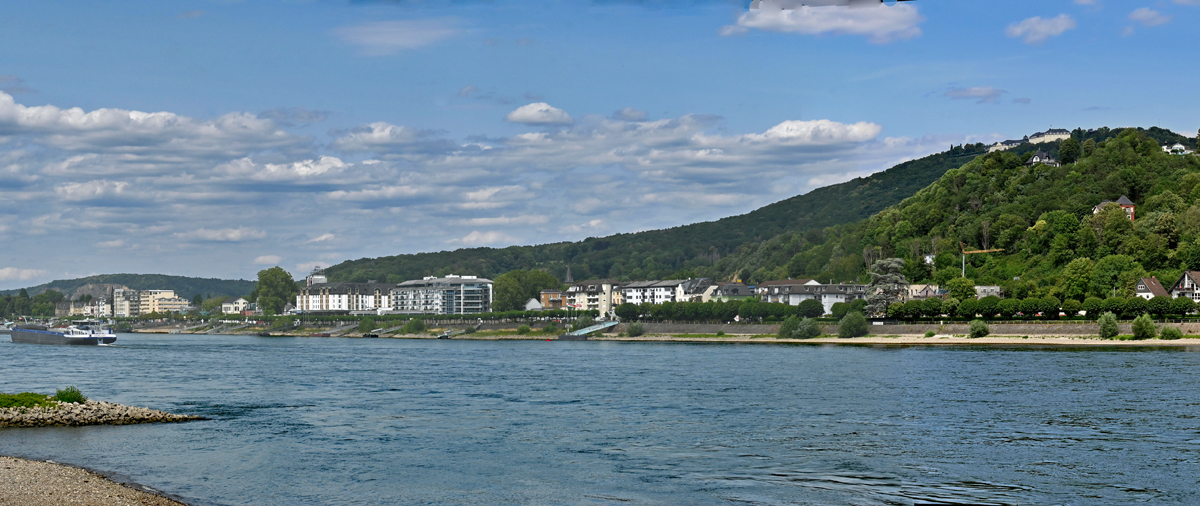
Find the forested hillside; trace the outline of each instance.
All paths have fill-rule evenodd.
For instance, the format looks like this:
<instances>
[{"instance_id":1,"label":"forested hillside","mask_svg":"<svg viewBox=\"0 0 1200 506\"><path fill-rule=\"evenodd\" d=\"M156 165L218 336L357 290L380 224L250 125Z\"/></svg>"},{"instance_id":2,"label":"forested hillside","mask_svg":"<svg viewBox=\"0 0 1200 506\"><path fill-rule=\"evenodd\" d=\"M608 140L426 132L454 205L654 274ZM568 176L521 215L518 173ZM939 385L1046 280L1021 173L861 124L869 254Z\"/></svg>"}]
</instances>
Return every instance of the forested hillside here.
<instances>
[{"instance_id":1,"label":"forested hillside","mask_svg":"<svg viewBox=\"0 0 1200 506\"><path fill-rule=\"evenodd\" d=\"M329 279L339 281L365 281L371 279L390 282L399 282L428 275L461 274L494 277L512 270L543 269L563 280L569 263L575 279L598 277L629 280L681 277L712 271L722 258L735 253L746 243L757 243L790 231L801 233L861 220L911 195L948 171L987 151L983 144L954 146L948 151L901 164L880 173L812 191L806 194L775 203L743 215L667 229L589 239L580 242L501 248L478 248L362 259L344 262L325 269ZM732 277L732 270L726 269L724 277Z\"/></svg>"},{"instance_id":2,"label":"forested hillside","mask_svg":"<svg viewBox=\"0 0 1200 506\"><path fill-rule=\"evenodd\" d=\"M228 280L209 278L199 278L153 274L106 274L66 280L57 280L25 289L32 297L51 289L72 298L76 290L87 285L103 285L107 284L122 285L135 290L160 289L174 290L177 296L190 299L199 294L206 298L210 296L239 296L249 294L254 288L256 282L244 280ZM15 294L20 290L8 290L0 294Z\"/></svg>"},{"instance_id":3,"label":"forested hillside","mask_svg":"<svg viewBox=\"0 0 1200 506\"><path fill-rule=\"evenodd\" d=\"M863 279L869 258L903 257L910 281L944 283L961 275L960 243L971 249L1004 248L1003 252L969 255L965 274L977 284L1001 284L1010 297L1047 296L1080 300L1088 296L1131 295L1137 277L1155 275L1168 287L1184 269L1200 269L1200 157L1163 154L1160 141L1140 129L1128 129L1107 140L1077 142L1079 161L1058 167L1026 166L1027 155L1010 152L991 153L946 173L929 187L863 221L804 234L785 234L757 247L756 251L781 250L783 255L765 256L757 276L786 276L838 280ZM1136 204L1136 220L1131 222L1117 205L1108 205L1095 215L1092 208L1104 200L1116 200L1124 194ZM922 261L926 254L935 255L934 266ZM729 262L750 262L747 258L729 258Z\"/></svg>"}]
</instances>

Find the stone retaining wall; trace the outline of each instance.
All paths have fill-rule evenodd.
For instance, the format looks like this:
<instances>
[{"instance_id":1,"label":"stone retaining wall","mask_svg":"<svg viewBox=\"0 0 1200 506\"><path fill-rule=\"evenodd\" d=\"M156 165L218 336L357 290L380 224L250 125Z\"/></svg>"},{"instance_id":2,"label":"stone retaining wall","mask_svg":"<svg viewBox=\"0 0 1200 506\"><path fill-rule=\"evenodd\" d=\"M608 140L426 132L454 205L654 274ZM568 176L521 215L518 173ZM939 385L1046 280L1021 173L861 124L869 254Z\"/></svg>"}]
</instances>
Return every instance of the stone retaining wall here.
<instances>
[{"instance_id":1,"label":"stone retaining wall","mask_svg":"<svg viewBox=\"0 0 1200 506\"><path fill-rule=\"evenodd\" d=\"M157 410L92 400L82 403L60 403L47 407L23 408L0 408L0 428L9 427L83 426L88 425L121 425L163 422L180 422L205 419L198 416L174 414Z\"/></svg>"}]
</instances>

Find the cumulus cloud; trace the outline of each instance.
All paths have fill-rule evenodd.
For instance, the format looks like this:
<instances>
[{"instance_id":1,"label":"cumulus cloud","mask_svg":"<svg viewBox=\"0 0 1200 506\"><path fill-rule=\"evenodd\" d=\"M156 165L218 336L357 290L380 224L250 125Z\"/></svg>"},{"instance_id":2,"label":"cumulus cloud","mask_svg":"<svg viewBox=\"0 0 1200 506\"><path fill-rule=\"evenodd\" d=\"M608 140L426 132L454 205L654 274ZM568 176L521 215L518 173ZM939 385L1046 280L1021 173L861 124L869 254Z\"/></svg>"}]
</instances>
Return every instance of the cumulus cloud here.
<instances>
[{"instance_id":1,"label":"cumulus cloud","mask_svg":"<svg viewBox=\"0 0 1200 506\"><path fill-rule=\"evenodd\" d=\"M306 242L308 243L314 243L327 241L331 241L336 237L335 234L330 233L325 233Z\"/></svg>"},{"instance_id":2,"label":"cumulus cloud","mask_svg":"<svg viewBox=\"0 0 1200 506\"><path fill-rule=\"evenodd\" d=\"M987 87L953 88L945 92L943 96L956 100L975 100L978 104L991 103L998 103L1001 97L1007 91L994 88L995 87Z\"/></svg>"},{"instance_id":3,"label":"cumulus cloud","mask_svg":"<svg viewBox=\"0 0 1200 506\"><path fill-rule=\"evenodd\" d=\"M446 150L453 147L453 143L438 138L439 132L402 126L397 126L382 122L377 122L355 128L335 139L331 145L333 149L349 152L378 151L436 152Z\"/></svg>"},{"instance_id":4,"label":"cumulus cloud","mask_svg":"<svg viewBox=\"0 0 1200 506\"><path fill-rule=\"evenodd\" d=\"M1132 21L1138 22L1145 26L1154 26L1164 24L1170 21L1170 17L1148 8L1143 7L1133 11L1128 17Z\"/></svg>"},{"instance_id":5,"label":"cumulus cloud","mask_svg":"<svg viewBox=\"0 0 1200 506\"><path fill-rule=\"evenodd\" d=\"M518 108L509 113L505 119L509 122L532 125L560 125L571 124L574 120L564 111L554 107L544 102L538 102L525 105Z\"/></svg>"},{"instance_id":6,"label":"cumulus cloud","mask_svg":"<svg viewBox=\"0 0 1200 506\"><path fill-rule=\"evenodd\" d=\"M1014 23L1007 27L1006 34L1013 38L1021 38L1026 44L1040 44L1052 37L1060 35L1066 31L1076 28L1076 22L1068 14L1061 14L1053 18L1047 19L1037 16L1023 20L1019 23Z\"/></svg>"},{"instance_id":7,"label":"cumulus cloud","mask_svg":"<svg viewBox=\"0 0 1200 506\"><path fill-rule=\"evenodd\" d=\"M518 241L516 238L499 231L491 231L485 232L473 231L462 238L454 239L447 242L451 244L459 244L467 246L495 245L500 244L512 244Z\"/></svg>"},{"instance_id":8,"label":"cumulus cloud","mask_svg":"<svg viewBox=\"0 0 1200 506\"><path fill-rule=\"evenodd\" d=\"M76 201L99 200L118 196L124 192L129 183L103 180L97 180L80 183L64 183L55 188L58 197L67 201Z\"/></svg>"},{"instance_id":9,"label":"cumulus cloud","mask_svg":"<svg viewBox=\"0 0 1200 506\"><path fill-rule=\"evenodd\" d=\"M628 107L626 107L614 112L611 118L624 121L644 121L648 116L647 112Z\"/></svg>"},{"instance_id":10,"label":"cumulus cloud","mask_svg":"<svg viewBox=\"0 0 1200 506\"><path fill-rule=\"evenodd\" d=\"M345 42L359 46L365 55L376 56L391 55L406 50L413 49L429 45L461 33L458 21L451 19L429 19L425 20L403 20L371 22L359 25L334 28L334 34Z\"/></svg>"},{"instance_id":11,"label":"cumulus cloud","mask_svg":"<svg viewBox=\"0 0 1200 506\"><path fill-rule=\"evenodd\" d=\"M723 27L720 32L724 36L744 34L752 29L809 35L860 35L875 43L884 43L913 38L922 34L918 25L925 19L914 6L901 4L889 7L885 6L862 8L804 6L788 10L763 8L750 10L740 15L736 24Z\"/></svg>"},{"instance_id":12,"label":"cumulus cloud","mask_svg":"<svg viewBox=\"0 0 1200 506\"><path fill-rule=\"evenodd\" d=\"M281 261L281 257L277 255L263 255L255 258L253 262L259 265L276 265Z\"/></svg>"},{"instance_id":13,"label":"cumulus cloud","mask_svg":"<svg viewBox=\"0 0 1200 506\"><path fill-rule=\"evenodd\" d=\"M25 281L43 276L47 274L48 271L36 269L24 269L12 267L7 267L3 268L0 268L0 281Z\"/></svg>"},{"instance_id":14,"label":"cumulus cloud","mask_svg":"<svg viewBox=\"0 0 1200 506\"><path fill-rule=\"evenodd\" d=\"M176 233L174 236L180 239L219 242L238 242L265 238L267 232L247 227L239 227L237 228L213 229L200 228L192 231Z\"/></svg>"},{"instance_id":15,"label":"cumulus cloud","mask_svg":"<svg viewBox=\"0 0 1200 506\"><path fill-rule=\"evenodd\" d=\"M112 240L98 242L96 246L103 248L117 248L121 247L125 245L125 241L120 239Z\"/></svg>"}]
</instances>

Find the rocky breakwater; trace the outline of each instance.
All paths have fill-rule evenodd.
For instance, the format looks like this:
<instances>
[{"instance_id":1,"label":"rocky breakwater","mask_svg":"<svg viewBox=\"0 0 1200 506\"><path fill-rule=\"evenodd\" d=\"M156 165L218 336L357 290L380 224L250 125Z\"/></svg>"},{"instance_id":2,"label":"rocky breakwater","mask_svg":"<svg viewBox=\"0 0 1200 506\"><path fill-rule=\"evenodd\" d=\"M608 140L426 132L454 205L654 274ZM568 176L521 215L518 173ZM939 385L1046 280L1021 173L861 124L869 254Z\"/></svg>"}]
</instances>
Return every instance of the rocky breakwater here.
<instances>
[{"instance_id":1,"label":"rocky breakwater","mask_svg":"<svg viewBox=\"0 0 1200 506\"><path fill-rule=\"evenodd\" d=\"M77 403L50 401L48 405L41 406L0 408L0 427L37 427L60 426L111 425L125 425L147 423L172 423L206 419L198 416L173 414L164 411L93 400Z\"/></svg>"}]
</instances>

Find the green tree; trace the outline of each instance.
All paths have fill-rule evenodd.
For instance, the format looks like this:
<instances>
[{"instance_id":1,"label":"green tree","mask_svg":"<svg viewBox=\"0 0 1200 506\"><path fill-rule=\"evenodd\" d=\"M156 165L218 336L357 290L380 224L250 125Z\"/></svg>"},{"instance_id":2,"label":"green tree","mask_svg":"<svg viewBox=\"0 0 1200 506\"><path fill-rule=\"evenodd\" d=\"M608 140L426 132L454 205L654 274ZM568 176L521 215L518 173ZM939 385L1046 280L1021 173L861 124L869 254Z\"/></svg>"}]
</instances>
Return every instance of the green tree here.
<instances>
[{"instance_id":1,"label":"green tree","mask_svg":"<svg viewBox=\"0 0 1200 506\"><path fill-rule=\"evenodd\" d=\"M959 277L948 282L946 287L950 297L956 298L961 300L974 299L976 296L975 284L973 280L966 278Z\"/></svg>"},{"instance_id":2,"label":"green tree","mask_svg":"<svg viewBox=\"0 0 1200 506\"><path fill-rule=\"evenodd\" d=\"M585 315L576 319L573 323L571 329L573 331L577 331L585 328L590 327L596 324L594 318L589 315Z\"/></svg>"},{"instance_id":3,"label":"green tree","mask_svg":"<svg viewBox=\"0 0 1200 506\"><path fill-rule=\"evenodd\" d=\"M883 314L892 303L900 301L907 287L908 281L903 274L904 260L897 258L888 258L876 261L872 266L871 271L872 280L868 288L867 311L873 314Z\"/></svg>"},{"instance_id":4,"label":"green tree","mask_svg":"<svg viewBox=\"0 0 1200 506\"><path fill-rule=\"evenodd\" d=\"M1066 317L1068 318L1077 316L1082 308L1082 304L1080 301L1072 299L1066 299L1062 304L1062 309Z\"/></svg>"},{"instance_id":5,"label":"green tree","mask_svg":"<svg viewBox=\"0 0 1200 506\"><path fill-rule=\"evenodd\" d=\"M278 266L258 271L258 281L250 296L251 300L254 300L265 315L279 314L290 301L294 301L299 290L292 275L282 268Z\"/></svg>"},{"instance_id":6,"label":"green tree","mask_svg":"<svg viewBox=\"0 0 1200 506\"><path fill-rule=\"evenodd\" d=\"M498 311L508 311L523 310L527 301L532 298L539 298L542 289L561 288L561 282L548 272L540 270L513 270L498 276L493 283L493 310Z\"/></svg>"},{"instance_id":7,"label":"green tree","mask_svg":"<svg viewBox=\"0 0 1200 506\"><path fill-rule=\"evenodd\" d=\"M1092 156L1096 149L1096 141L1089 138L1082 143L1082 150L1081 148L1082 156L1085 158Z\"/></svg>"},{"instance_id":8,"label":"green tree","mask_svg":"<svg viewBox=\"0 0 1200 506\"><path fill-rule=\"evenodd\" d=\"M191 301L191 305L197 307L202 307L204 300L201 294L197 293L194 296Z\"/></svg>"},{"instance_id":9,"label":"green tree","mask_svg":"<svg viewBox=\"0 0 1200 506\"><path fill-rule=\"evenodd\" d=\"M628 336L632 337L636 337L640 336L644 334L644 329L643 324L639 322L635 322L628 325L627 332Z\"/></svg>"},{"instance_id":10,"label":"green tree","mask_svg":"<svg viewBox=\"0 0 1200 506\"><path fill-rule=\"evenodd\" d=\"M850 304L842 302L838 302L831 305L831 316L836 319L841 319L850 309Z\"/></svg>"},{"instance_id":11,"label":"green tree","mask_svg":"<svg viewBox=\"0 0 1200 506\"><path fill-rule=\"evenodd\" d=\"M1139 262L1126 255L1108 255L1096 263L1093 274L1092 293L1098 296L1108 296L1115 290L1117 295L1125 297L1132 295L1137 279L1141 277L1147 277L1145 271ZM1128 224L1128 219L1121 213L1121 218Z\"/></svg>"},{"instance_id":12,"label":"green tree","mask_svg":"<svg viewBox=\"0 0 1200 506\"><path fill-rule=\"evenodd\" d=\"M1123 297L1115 296L1114 297L1110 297L1104 300L1101 306L1101 311L1112 313L1115 315L1121 315L1125 310L1126 301Z\"/></svg>"},{"instance_id":13,"label":"green tree","mask_svg":"<svg viewBox=\"0 0 1200 506\"><path fill-rule=\"evenodd\" d=\"M951 297L942 301L942 314L952 317L956 314L958 307L960 303L959 299Z\"/></svg>"},{"instance_id":14,"label":"green tree","mask_svg":"<svg viewBox=\"0 0 1200 506\"><path fill-rule=\"evenodd\" d=\"M1165 340L1176 340L1182 338L1182 331L1177 327L1166 325L1161 329L1159 338Z\"/></svg>"},{"instance_id":15,"label":"green tree","mask_svg":"<svg viewBox=\"0 0 1200 506\"><path fill-rule=\"evenodd\" d=\"M1062 303L1056 298L1049 295L1040 299L1039 309L1045 318L1052 319L1058 319L1060 310Z\"/></svg>"},{"instance_id":16,"label":"green tree","mask_svg":"<svg viewBox=\"0 0 1200 506\"><path fill-rule=\"evenodd\" d=\"M968 298L963 300L958 304L956 312L957 315L962 318L974 318L976 315L977 301L973 298Z\"/></svg>"},{"instance_id":17,"label":"green tree","mask_svg":"<svg viewBox=\"0 0 1200 506\"><path fill-rule=\"evenodd\" d=\"M780 326L780 329L778 333L778 338L785 339L793 338L796 331L799 325L800 319L794 315L784 320Z\"/></svg>"},{"instance_id":18,"label":"green tree","mask_svg":"<svg viewBox=\"0 0 1200 506\"><path fill-rule=\"evenodd\" d=\"M1101 315L1097 321L1099 328L1099 334L1101 338L1107 339L1111 339L1119 334L1119 328L1116 315L1111 312L1106 312Z\"/></svg>"},{"instance_id":19,"label":"green tree","mask_svg":"<svg viewBox=\"0 0 1200 506\"><path fill-rule=\"evenodd\" d=\"M374 319L369 317L366 317L361 320L358 326L358 330L363 333L368 333L376 328L376 323Z\"/></svg>"},{"instance_id":20,"label":"green tree","mask_svg":"<svg viewBox=\"0 0 1200 506\"><path fill-rule=\"evenodd\" d=\"M969 327L969 334L970 338L979 338L987 336L990 332L989 327L985 321L977 319L970 322Z\"/></svg>"},{"instance_id":21,"label":"green tree","mask_svg":"<svg viewBox=\"0 0 1200 506\"><path fill-rule=\"evenodd\" d=\"M1179 297L1172 300L1171 305L1171 314L1182 315L1186 315L1194 311L1196 306L1194 301L1187 297Z\"/></svg>"},{"instance_id":22,"label":"green tree","mask_svg":"<svg viewBox=\"0 0 1200 506\"><path fill-rule=\"evenodd\" d=\"M414 335L423 333L428 329L423 319L417 318L412 318L405 323L401 330L401 334Z\"/></svg>"},{"instance_id":23,"label":"green tree","mask_svg":"<svg viewBox=\"0 0 1200 506\"><path fill-rule=\"evenodd\" d=\"M630 303L623 303L617 307L615 311L617 316L622 320L636 320L640 315L640 311L637 305Z\"/></svg>"},{"instance_id":24,"label":"green tree","mask_svg":"<svg viewBox=\"0 0 1200 506\"><path fill-rule=\"evenodd\" d=\"M977 307L977 312L984 317L993 317L998 313L1000 298L996 296L988 296L978 300Z\"/></svg>"},{"instance_id":25,"label":"green tree","mask_svg":"<svg viewBox=\"0 0 1200 506\"><path fill-rule=\"evenodd\" d=\"M1032 297L1021 300L1020 308L1021 312L1025 318L1031 318L1036 316L1041 309L1041 299Z\"/></svg>"},{"instance_id":26,"label":"green tree","mask_svg":"<svg viewBox=\"0 0 1200 506\"><path fill-rule=\"evenodd\" d=\"M1059 159L1064 164L1071 164L1078 161L1081 150L1080 142L1072 137L1061 142L1059 149Z\"/></svg>"},{"instance_id":27,"label":"green tree","mask_svg":"<svg viewBox=\"0 0 1200 506\"><path fill-rule=\"evenodd\" d=\"M821 334L821 330L817 320L810 318L803 318L799 323L793 334L796 339L809 339L819 337Z\"/></svg>"},{"instance_id":28,"label":"green tree","mask_svg":"<svg viewBox=\"0 0 1200 506\"><path fill-rule=\"evenodd\" d=\"M998 305L998 311L1001 317L1007 319L1012 318L1016 313L1020 311L1020 299L1009 298L1001 300Z\"/></svg>"},{"instance_id":29,"label":"green tree","mask_svg":"<svg viewBox=\"0 0 1200 506\"><path fill-rule=\"evenodd\" d=\"M1167 296L1157 296L1150 299L1147 304L1146 310L1151 314L1161 318L1171 312L1171 305L1172 299Z\"/></svg>"},{"instance_id":30,"label":"green tree","mask_svg":"<svg viewBox=\"0 0 1200 506\"><path fill-rule=\"evenodd\" d=\"M942 314L943 310L942 299L936 298L930 298L923 301L923 315L927 317L936 317Z\"/></svg>"},{"instance_id":31,"label":"green tree","mask_svg":"<svg viewBox=\"0 0 1200 506\"><path fill-rule=\"evenodd\" d=\"M807 318L816 318L822 316L824 313L824 307L820 300L814 299L808 299L801 301L798 307L798 315Z\"/></svg>"},{"instance_id":32,"label":"green tree","mask_svg":"<svg viewBox=\"0 0 1200 506\"><path fill-rule=\"evenodd\" d=\"M1147 312L1148 302L1145 298L1133 296L1127 299L1123 310L1123 315L1127 318L1138 316Z\"/></svg>"},{"instance_id":33,"label":"green tree","mask_svg":"<svg viewBox=\"0 0 1200 506\"><path fill-rule=\"evenodd\" d=\"M1067 264L1059 278L1058 286L1064 298L1068 299L1083 300L1088 295L1093 279L1093 274L1095 262L1088 258L1082 257L1073 260Z\"/></svg>"},{"instance_id":34,"label":"green tree","mask_svg":"<svg viewBox=\"0 0 1200 506\"><path fill-rule=\"evenodd\" d=\"M1157 329L1150 316L1145 314L1142 314L1134 319L1132 326L1132 332L1135 340L1153 339L1157 334Z\"/></svg>"},{"instance_id":35,"label":"green tree","mask_svg":"<svg viewBox=\"0 0 1200 506\"><path fill-rule=\"evenodd\" d=\"M868 324L866 319L860 312L849 312L839 323L839 327L838 334L840 338L849 338L865 336L868 332Z\"/></svg>"},{"instance_id":36,"label":"green tree","mask_svg":"<svg viewBox=\"0 0 1200 506\"><path fill-rule=\"evenodd\" d=\"M1081 304L1081 309L1086 312L1088 318L1097 319L1103 310L1103 300L1096 297L1089 297Z\"/></svg>"}]
</instances>

